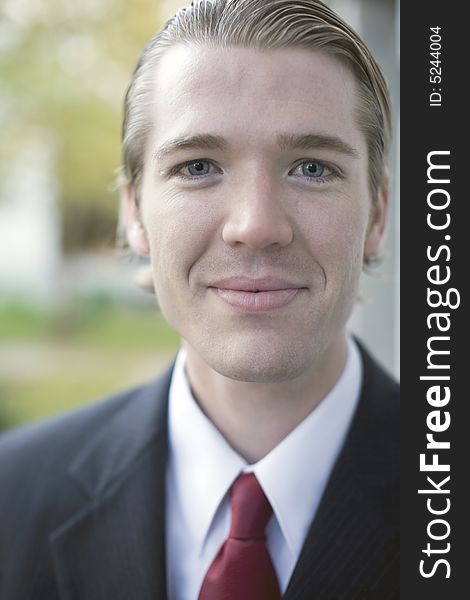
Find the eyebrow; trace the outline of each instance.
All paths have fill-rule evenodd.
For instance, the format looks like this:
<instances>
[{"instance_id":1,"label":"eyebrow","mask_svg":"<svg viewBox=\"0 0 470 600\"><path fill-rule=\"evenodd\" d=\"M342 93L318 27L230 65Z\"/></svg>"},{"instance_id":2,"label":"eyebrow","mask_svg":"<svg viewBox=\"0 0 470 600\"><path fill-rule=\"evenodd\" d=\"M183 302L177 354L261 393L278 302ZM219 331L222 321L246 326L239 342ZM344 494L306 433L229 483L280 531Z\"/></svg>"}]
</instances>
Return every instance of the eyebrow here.
<instances>
[{"instance_id":1,"label":"eyebrow","mask_svg":"<svg viewBox=\"0 0 470 600\"><path fill-rule=\"evenodd\" d=\"M213 150L218 150L222 151L227 149L228 145L227 141L222 137L209 134L197 134L199 135L187 136L168 140L155 150L152 158L161 160L163 158L177 151L184 150L202 149Z\"/></svg>"},{"instance_id":2,"label":"eyebrow","mask_svg":"<svg viewBox=\"0 0 470 600\"><path fill-rule=\"evenodd\" d=\"M299 135L291 134L280 134L278 137L278 145L282 150L293 149L302 149L306 150L315 149L328 149L356 158L360 158L360 154L358 150L337 136L333 136L324 134L303 134Z\"/></svg>"},{"instance_id":3,"label":"eyebrow","mask_svg":"<svg viewBox=\"0 0 470 600\"><path fill-rule=\"evenodd\" d=\"M301 149L305 150L320 149L329 149L354 158L359 158L360 154L358 150L337 136L333 136L325 134L279 134L277 138L277 143L281 150L288 150ZM217 150L224 151L228 149L229 145L226 139L221 136L209 134L196 134L198 135L187 136L171 139L165 142L154 151L153 156L153 160L160 160L177 151L186 150Z\"/></svg>"}]
</instances>

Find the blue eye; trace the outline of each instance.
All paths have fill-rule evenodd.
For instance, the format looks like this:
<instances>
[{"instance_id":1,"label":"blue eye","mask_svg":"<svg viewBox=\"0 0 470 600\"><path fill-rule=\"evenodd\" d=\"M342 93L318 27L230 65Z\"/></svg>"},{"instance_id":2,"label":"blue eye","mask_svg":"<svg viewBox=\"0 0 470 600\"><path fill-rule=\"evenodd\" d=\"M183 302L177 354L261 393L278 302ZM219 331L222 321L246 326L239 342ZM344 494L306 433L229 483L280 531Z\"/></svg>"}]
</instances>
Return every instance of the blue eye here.
<instances>
[{"instance_id":1,"label":"blue eye","mask_svg":"<svg viewBox=\"0 0 470 600\"><path fill-rule=\"evenodd\" d=\"M305 159L298 162L289 173L289 175L297 177L314 185L321 185L333 182L338 179L343 179L343 176L339 168L326 163L311 159Z\"/></svg>"},{"instance_id":2,"label":"blue eye","mask_svg":"<svg viewBox=\"0 0 470 600\"><path fill-rule=\"evenodd\" d=\"M169 168L167 172L162 171L168 179L174 178L183 183L194 185L205 184L213 182L214 176L221 173L220 169L211 159L194 159L183 163L179 164Z\"/></svg>"},{"instance_id":3,"label":"blue eye","mask_svg":"<svg viewBox=\"0 0 470 600\"><path fill-rule=\"evenodd\" d=\"M188 164L186 166L189 174L194 177L207 175L210 171L210 162L202 160L198 160Z\"/></svg>"},{"instance_id":4,"label":"blue eye","mask_svg":"<svg viewBox=\"0 0 470 600\"><path fill-rule=\"evenodd\" d=\"M325 167L321 164L317 162L313 161L306 161L300 165L301 169L303 175L309 178L318 178L322 177L325 173Z\"/></svg>"}]
</instances>

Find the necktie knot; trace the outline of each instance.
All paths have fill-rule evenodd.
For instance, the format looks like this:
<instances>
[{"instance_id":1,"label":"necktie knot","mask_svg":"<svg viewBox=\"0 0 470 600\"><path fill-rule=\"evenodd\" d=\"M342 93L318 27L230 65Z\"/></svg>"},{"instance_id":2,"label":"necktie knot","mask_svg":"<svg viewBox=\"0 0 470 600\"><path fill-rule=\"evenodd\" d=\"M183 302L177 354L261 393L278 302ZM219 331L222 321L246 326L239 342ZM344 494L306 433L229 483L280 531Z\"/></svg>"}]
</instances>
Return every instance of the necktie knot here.
<instances>
[{"instance_id":1,"label":"necktie knot","mask_svg":"<svg viewBox=\"0 0 470 600\"><path fill-rule=\"evenodd\" d=\"M239 476L234 483L231 489L232 517L230 532L229 537L238 539L253 540L265 537L265 529L272 513L272 508L263 491L254 473L247 473Z\"/></svg>"},{"instance_id":2,"label":"necktie knot","mask_svg":"<svg viewBox=\"0 0 470 600\"><path fill-rule=\"evenodd\" d=\"M265 528L273 511L254 473L240 475L230 489L232 519L230 533L211 565L202 584L198 600L280 600L281 596L276 574L266 545Z\"/></svg>"}]
</instances>

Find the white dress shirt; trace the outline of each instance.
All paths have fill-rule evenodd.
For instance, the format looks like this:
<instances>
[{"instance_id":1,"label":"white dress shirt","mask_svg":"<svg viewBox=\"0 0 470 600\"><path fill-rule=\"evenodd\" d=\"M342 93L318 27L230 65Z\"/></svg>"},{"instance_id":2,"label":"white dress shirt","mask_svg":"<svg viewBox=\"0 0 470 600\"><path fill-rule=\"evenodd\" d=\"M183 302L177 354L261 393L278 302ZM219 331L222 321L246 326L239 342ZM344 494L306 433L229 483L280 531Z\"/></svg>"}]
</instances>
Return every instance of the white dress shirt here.
<instances>
[{"instance_id":1,"label":"white dress shirt","mask_svg":"<svg viewBox=\"0 0 470 600\"><path fill-rule=\"evenodd\" d=\"M267 544L282 592L286 589L336 459L343 445L359 396L362 377L362 364L358 349L352 339L348 339L348 357L346 365L335 386L311 413L284 438L276 447L257 463L250 465L229 445L219 431L202 411L192 395L185 373L186 352L182 349L177 357L169 394L169 458L167 472L166 544L168 595L170 600L196 600L205 575L229 532L231 512L228 492L233 482L241 472L253 471L273 509L273 514L267 527Z\"/></svg>"}]
</instances>

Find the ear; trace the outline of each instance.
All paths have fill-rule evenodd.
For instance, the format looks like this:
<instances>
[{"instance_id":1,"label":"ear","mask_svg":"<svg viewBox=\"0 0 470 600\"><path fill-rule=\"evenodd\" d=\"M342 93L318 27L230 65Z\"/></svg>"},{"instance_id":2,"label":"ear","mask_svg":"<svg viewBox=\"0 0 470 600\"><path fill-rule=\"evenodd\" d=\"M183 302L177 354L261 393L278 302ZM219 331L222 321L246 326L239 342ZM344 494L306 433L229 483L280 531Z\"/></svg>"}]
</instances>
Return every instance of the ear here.
<instances>
[{"instance_id":1,"label":"ear","mask_svg":"<svg viewBox=\"0 0 470 600\"><path fill-rule=\"evenodd\" d=\"M127 238L129 245L134 252L144 257L149 257L150 251L147 234L143 225L137 204L134 187L130 185L126 185L121 188L121 201L124 214Z\"/></svg>"},{"instance_id":2,"label":"ear","mask_svg":"<svg viewBox=\"0 0 470 600\"><path fill-rule=\"evenodd\" d=\"M364 250L364 261L365 263L378 256L382 239L384 234L387 217L389 202L389 175L387 170L384 175L383 180L379 188L376 201L371 210L370 214L368 230L365 241Z\"/></svg>"}]
</instances>

